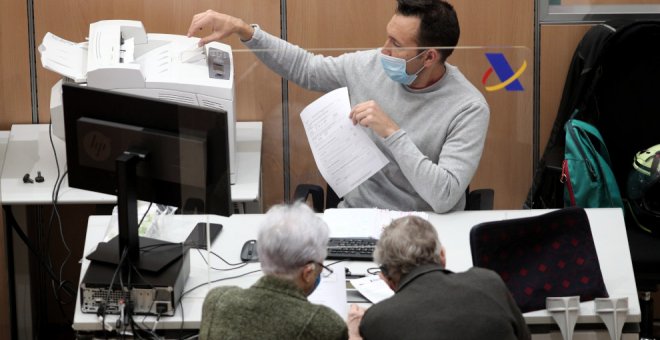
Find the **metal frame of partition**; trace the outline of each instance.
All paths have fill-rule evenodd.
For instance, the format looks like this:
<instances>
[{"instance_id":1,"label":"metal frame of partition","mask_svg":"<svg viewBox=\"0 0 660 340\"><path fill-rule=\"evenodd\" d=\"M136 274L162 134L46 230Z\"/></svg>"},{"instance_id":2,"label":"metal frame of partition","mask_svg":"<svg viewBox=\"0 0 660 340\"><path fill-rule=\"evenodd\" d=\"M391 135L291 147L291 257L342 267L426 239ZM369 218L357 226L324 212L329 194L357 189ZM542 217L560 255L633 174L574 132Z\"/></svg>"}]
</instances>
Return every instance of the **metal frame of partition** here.
<instances>
[{"instance_id":1,"label":"metal frame of partition","mask_svg":"<svg viewBox=\"0 0 660 340\"><path fill-rule=\"evenodd\" d=\"M621 0L621 4L599 4L577 5L562 5L561 1L545 0L537 0L539 22L542 24L550 24L554 23L558 24L573 23L596 23L605 21L616 18L655 19L660 19L660 1L656 4L630 4L631 1Z\"/></svg>"}]
</instances>

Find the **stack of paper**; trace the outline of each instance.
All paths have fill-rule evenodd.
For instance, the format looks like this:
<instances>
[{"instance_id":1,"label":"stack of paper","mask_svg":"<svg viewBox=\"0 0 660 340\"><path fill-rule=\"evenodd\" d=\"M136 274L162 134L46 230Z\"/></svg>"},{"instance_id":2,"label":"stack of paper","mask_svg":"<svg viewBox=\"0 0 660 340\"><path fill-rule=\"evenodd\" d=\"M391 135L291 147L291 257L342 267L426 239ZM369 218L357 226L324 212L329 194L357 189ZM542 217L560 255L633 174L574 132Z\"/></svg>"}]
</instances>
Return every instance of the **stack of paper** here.
<instances>
[{"instance_id":1,"label":"stack of paper","mask_svg":"<svg viewBox=\"0 0 660 340\"><path fill-rule=\"evenodd\" d=\"M371 302L375 304L394 295L394 291L392 291L388 285L377 275L371 275L359 278L350 280L351 285L361 294Z\"/></svg>"},{"instance_id":2,"label":"stack of paper","mask_svg":"<svg viewBox=\"0 0 660 340\"><path fill-rule=\"evenodd\" d=\"M379 239L384 227L388 225L395 219L406 216L414 215L428 220L428 213L422 212L407 212L373 208L352 208L350 209L327 209L324 213L323 218L328 225L330 230L330 237L369 237Z\"/></svg>"}]
</instances>

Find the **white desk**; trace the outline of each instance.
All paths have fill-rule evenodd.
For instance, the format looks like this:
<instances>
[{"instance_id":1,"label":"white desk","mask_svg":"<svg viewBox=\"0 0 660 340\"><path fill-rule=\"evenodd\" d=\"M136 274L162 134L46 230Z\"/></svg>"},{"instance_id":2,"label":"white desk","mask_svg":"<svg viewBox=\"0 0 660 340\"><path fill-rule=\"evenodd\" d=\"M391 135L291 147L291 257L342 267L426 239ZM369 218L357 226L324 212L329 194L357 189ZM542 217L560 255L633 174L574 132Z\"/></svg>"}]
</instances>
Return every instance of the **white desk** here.
<instances>
[{"instance_id":1,"label":"white desk","mask_svg":"<svg viewBox=\"0 0 660 340\"><path fill-rule=\"evenodd\" d=\"M611 297L628 297L630 310L626 323L639 323L641 317L623 217L620 209L587 209L588 214L605 284ZM431 214L429 219L436 228L447 251L447 268L456 272L464 271L472 266L469 242L469 232L472 226L481 222L536 215L548 211L540 210L521 210L519 211L481 211L459 212L441 215ZM259 223L264 215L234 215L229 218L218 216L179 216L168 218L164 227L176 230L167 240L181 242L196 223L207 218L209 222L221 223L224 227L220 235L213 245L214 251L230 262L238 263L241 246L246 240L256 238ZM208 286L225 285L235 285L247 288L260 277L262 273L254 273L243 277L224 281L199 288L185 295L182 301L185 317L182 327L181 306L177 307L176 316L161 318L158 329L195 329L199 327L203 300L208 290ZM254 263L240 269L221 272L210 270L205 266L198 252L194 251L191 254L191 274L184 291L208 281L231 277L259 269L259 265ZM88 254L102 237L110 216L93 216L89 220L84 254ZM80 301L78 296L73 327L76 331L88 331L101 330L101 325L94 314L83 314L80 310ZM601 324L600 319L594 314L594 302L581 302L578 324ZM541 325L554 324L552 317L545 311L528 312L524 316L529 325ZM354 273L365 273L367 268L374 267L373 263L346 262L346 267ZM609 339L606 330L584 332L576 332L576 340L582 334L590 339ZM555 333L537 334L535 338L562 339ZM151 326L155 318L139 316L139 320L144 320L146 325ZM89 264L88 260L82 260L81 279ZM212 266L225 268L218 259L212 259ZM638 334L625 334L624 339L638 339ZM106 321L112 321L116 317L108 316Z\"/></svg>"},{"instance_id":2,"label":"white desk","mask_svg":"<svg viewBox=\"0 0 660 340\"><path fill-rule=\"evenodd\" d=\"M56 181L58 165L61 173L66 167L66 161L65 142L55 137L53 141L57 156L57 165L50 141L48 124L16 124L11 127L0 184L0 201L4 205L27 205L50 204L52 200L52 190ZM257 213L261 212L261 156L262 122L238 122L236 126L237 149L236 156L238 163L238 171L236 183L231 186L232 199L240 212L248 212ZM116 196L103 194L69 187L66 177L61 186L58 200L60 204L115 204ZM31 178L36 177L39 170L45 179L43 183L23 184L23 176L28 172Z\"/></svg>"}]
</instances>

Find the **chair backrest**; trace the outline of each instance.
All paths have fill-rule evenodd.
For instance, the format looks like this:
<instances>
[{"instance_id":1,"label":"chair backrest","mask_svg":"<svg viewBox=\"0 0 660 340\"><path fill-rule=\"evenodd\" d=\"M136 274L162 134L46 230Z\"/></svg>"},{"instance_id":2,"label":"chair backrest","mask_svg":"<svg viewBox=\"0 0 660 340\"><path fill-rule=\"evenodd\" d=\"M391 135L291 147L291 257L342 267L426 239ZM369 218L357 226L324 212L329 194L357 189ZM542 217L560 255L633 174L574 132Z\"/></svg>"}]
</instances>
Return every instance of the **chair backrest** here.
<instances>
[{"instance_id":1,"label":"chair backrest","mask_svg":"<svg viewBox=\"0 0 660 340\"><path fill-rule=\"evenodd\" d=\"M583 208L565 208L537 216L481 223L473 227L470 233L470 240L473 265L493 270L499 274L509 289L522 312L545 309L546 297L574 296L579 295L581 301L588 301L598 297L608 297L604 283L587 215Z\"/></svg>"}]
</instances>

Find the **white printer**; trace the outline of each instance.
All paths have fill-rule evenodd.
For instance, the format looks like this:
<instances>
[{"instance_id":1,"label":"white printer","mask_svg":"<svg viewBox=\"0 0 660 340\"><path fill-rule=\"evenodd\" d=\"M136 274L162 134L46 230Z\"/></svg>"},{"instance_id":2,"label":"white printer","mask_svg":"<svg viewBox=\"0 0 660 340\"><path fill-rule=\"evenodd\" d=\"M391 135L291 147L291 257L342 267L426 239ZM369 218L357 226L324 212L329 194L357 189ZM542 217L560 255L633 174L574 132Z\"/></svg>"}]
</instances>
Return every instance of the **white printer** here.
<instances>
[{"instance_id":1,"label":"white printer","mask_svg":"<svg viewBox=\"0 0 660 340\"><path fill-rule=\"evenodd\" d=\"M224 110L228 116L231 180L231 184L235 183L237 165L235 135L234 69L231 47L214 41L202 47L196 47L199 39L180 35L146 33L141 21L121 20L106 20L90 24L88 43L73 43L60 38L48 32L39 48L43 67L65 76L64 80L85 83L89 86L153 98ZM61 91L61 80L52 87L50 107L54 135L65 140Z\"/></svg>"}]
</instances>

